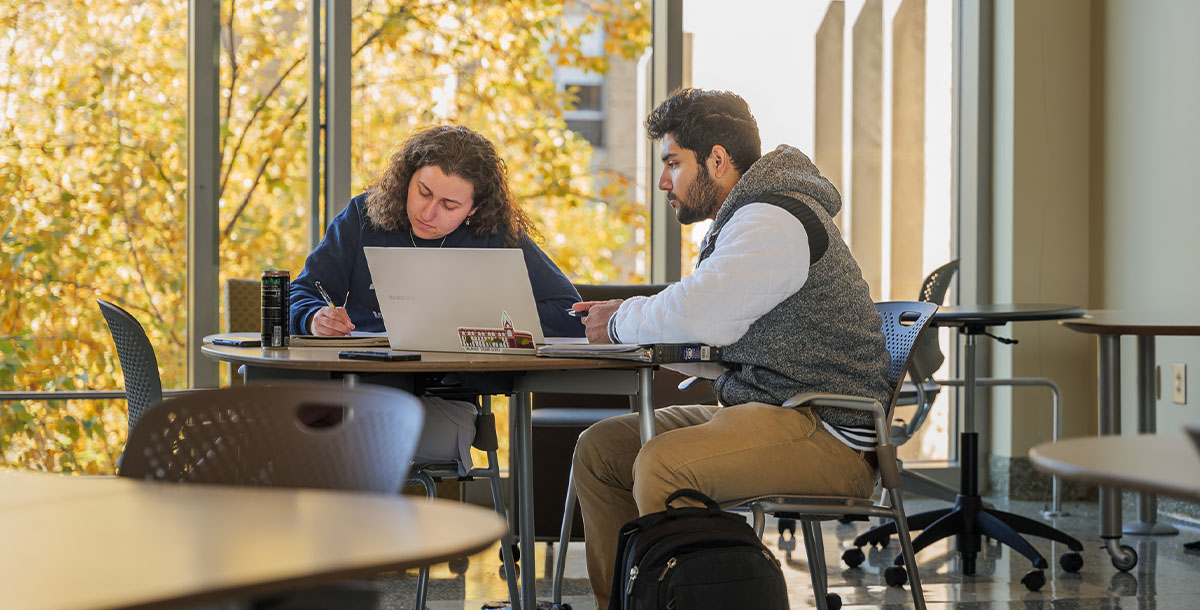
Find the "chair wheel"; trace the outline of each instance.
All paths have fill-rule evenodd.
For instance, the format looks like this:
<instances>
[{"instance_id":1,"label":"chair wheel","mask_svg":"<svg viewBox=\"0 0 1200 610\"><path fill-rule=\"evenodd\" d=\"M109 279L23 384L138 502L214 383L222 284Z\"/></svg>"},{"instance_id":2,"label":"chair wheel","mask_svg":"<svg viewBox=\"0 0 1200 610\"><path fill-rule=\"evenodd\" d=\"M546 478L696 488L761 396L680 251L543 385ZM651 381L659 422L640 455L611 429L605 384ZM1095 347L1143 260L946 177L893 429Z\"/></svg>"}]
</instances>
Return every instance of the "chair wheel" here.
<instances>
[{"instance_id":1,"label":"chair wheel","mask_svg":"<svg viewBox=\"0 0 1200 610\"><path fill-rule=\"evenodd\" d=\"M462 575L466 573L470 564L470 557L459 557L449 561L449 568L452 573L456 575Z\"/></svg>"},{"instance_id":2,"label":"chair wheel","mask_svg":"<svg viewBox=\"0 0 1200 610\"><path fill-rule=\"evenodd\" d=\"M778 521L778 531L781 536L786 532L787 532L794 536L796 532L796 520L788 518L780 518Z\"/></svg>"},{"instance_id":3,"label":"chair wheel","mask_svg":"<svg viewBox=\"0 0 1200 610\"><path fill-rule=\"evenodd\" d=\"M839 610L842 606L842 601L839 595L835 593L830 593L825 596L827 606L828 610Z\"/></svg>"},{"instance_id":4,"label":"chair wheel","mask_svg":"<svg viewBox=\"0 0 1200 610\"><path fill-rule=\"evenodd\" d=\"M1125 572L1133 568L1137 564L1138 558L1136 551L1131 547L1127 545L1121 545L1119 548L1122 553L1121 556L1112 556L1112 565L1120 571Z\"/></svg>"},{"instance_id":5,"label":"chair wheel","mask_svg":"<svg viewBox=\"0 0 1200 610\"><path fill-rule=\"evenodd\" d=\"M844 552L842 556L843 561L849 568L855 568L862 564L865 560L865 556L863 552L860 548L852 548Z\"/></svg>"},{"instance_id":6,"label":"chair wheel","mask_svg":"<svg viewBox=\"0 0 1200 610\"><path fill-rule=\"evenodd\" d=\"M1031 570L1022 577L1021 582L1030 591L1038 591L1045 585L1046 581L1044 573L1042 570Z\"/></svg>"},{"instance_id":7,"label":"chair wheel","mask_svg":"<svg viewBox=\"0 0 1200 610\"><path fill-rule=\"evenodd\" d=\"M551 603L548 607L548 610L572 610L572 606L567 602L563 602L559 604L555 604Z\"/></svg>"},{"instance_id":8,"label":"chair wheel","mask_svg":"<svg viewBox=\"0 0 1200 610\"><path fill-rule=\"evenodd\" d=\"M902 586L906 583L908 578L905 568L897 566L892 566L885 569L884 573L885 581L889 586L898 587Z\"/></svg>"},{"instance_id":9,"label":"chair wheel","mask_svg":"<svg viewBox=\"0 0 1200 610\"><path fill-rule=\"evenodd\" d=\"M1079 571L1083 565L1084 561L1080 553L1076 552L1069 552L1063 554L1060 558L1059 563L1063 570L1069 573L1074 573Z\"/></svg>"},{"instance_id":10,"label":"chair wheel","mask_svg":"<svg viewBox=\"0 0 1200 610\"><path fill-rule=\"evenodd\" d=\"M838 516L837 521L843 524L852 524L855 520L849 515L843 515L839 517Z\"/></svg>"}]
</instances>

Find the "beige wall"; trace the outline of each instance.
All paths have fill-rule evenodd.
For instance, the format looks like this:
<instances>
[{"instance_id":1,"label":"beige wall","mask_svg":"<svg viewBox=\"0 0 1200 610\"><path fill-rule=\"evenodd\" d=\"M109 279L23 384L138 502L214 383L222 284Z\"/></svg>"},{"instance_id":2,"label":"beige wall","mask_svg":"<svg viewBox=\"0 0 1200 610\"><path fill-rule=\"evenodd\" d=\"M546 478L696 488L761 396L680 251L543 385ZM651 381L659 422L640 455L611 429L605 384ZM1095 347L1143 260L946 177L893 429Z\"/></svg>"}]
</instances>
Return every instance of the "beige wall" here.
<instances>
[{"instance_id":1,"label":"beige wall","mask_svg":"<svg viewBox=\"0 0 1200 610\"><path fill-rule=\"evenodd\" d=\"M1035 1L1029 0L997 0L996 11L995 112L993 214L993 299L997 302L1069 303L1089 307L1090 196L1090 2L1086 0ZM992 341L994 375L1000 377L1049 377L1061 385L1064 401L1066 436L1095 433L1095 352L1092 339L1049 322L1014 324L994 331L1020 340L1017 346L1005 346ZM1051 439L1052 421L1050 392L1038 389L996 389L993 394L991 452L1004 456L1024 456L1033 445Z\"/></svg>"},{"instance_id":2,"label":"beige wall","mask_svg":"<svg viewBox=\"0 0 1200 610\"><path fill-rule=\"evenodd\" d=\"M1193 28L1200 20L1200 3L1189 0L1155 0L1151 2L1064 0L996 0L994 279L996 301L1068 302L1091 308L1188 309L1200 313L1200 124L1200 40ZM1062 385L1066 406L1066 436L1096 433L1096 341L1048 324L1019 324L1003 331L1022 341L1017 347L994 347L996 375L1049 376ZM1182 423L1200 421L1200 338L1159 338L1156 362L1164 368L1164 396L1157 404L1158 431L1175 433ZM1048 402L1033 390L1012 393L997 390L992 415L992 452L1020 457L1049 434ZM1122 355L1123 431L1134 432L1136 411L1133 340L1124 339ZM1167 374L1172 362L1187 362L1193 381L1187 406L1171 404Z\"/></svg>"},{"instance_id":3,"label":"beige wall","mask_svg":"<svg viewBox=\"0 0 1200 610\"><path fill-rule=\"evenodd\" d=\"M1108 0L1098 12L1101 17L1096 29L1103 34L1103 44L1097 46L1097 58L1105 65L1098 93L1103 111L1096 124L1104 139L1094 181L1098 197L1095 205L1104 220L1095 227L1096 245L1090 254L1099 268L1098 305L1110 308L1186 308L1200 315L1200 73L1200 39L1195 30L1200 21L1200 2L1189 0L1156 0L1149 2ZM1177 432L1182 423L1200 421L1200 338L1161 338L1157 340L1157 363L1164 367L1163 398L1157 402L1158 431ZM1134 351L1132 339L1125 339L1122 354L1123 432L1135 432ZM1187 362L1191 380L1187 406L1172 404L1169 391L1169 374L1171 362Z\"/></svg>"}]
</instances>

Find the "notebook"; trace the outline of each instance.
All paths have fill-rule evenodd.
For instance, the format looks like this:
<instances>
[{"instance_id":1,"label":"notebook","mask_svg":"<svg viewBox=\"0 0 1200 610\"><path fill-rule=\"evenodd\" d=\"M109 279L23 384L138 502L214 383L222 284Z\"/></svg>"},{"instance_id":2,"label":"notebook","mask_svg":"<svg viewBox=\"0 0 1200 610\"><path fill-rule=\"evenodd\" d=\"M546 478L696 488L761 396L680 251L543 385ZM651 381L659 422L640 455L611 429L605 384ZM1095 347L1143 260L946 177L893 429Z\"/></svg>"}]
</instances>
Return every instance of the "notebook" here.
<instances>
[{"instance_id":1,"label":"notebook","mask_svg":"<svg viewBox=\"0 0 1200 610\"><path fill-rule=\"evenodd\" d=\"M472 248L398 248L364 247L365 254L391 348L395 350L502 353L534 355L544 340L523 253L520 249Z\"/></svg>"},{"instance_id":2,"label":"notebook","mask_svg":"<svg viewBox=\"0 0 1200 610\"><path fill-rule=\"evenodd\" d=\"M655 344L649 345L627 344L579 344L571 343L539 346L537 352L538 356L555 357L601 358L628 360L651 363L716 362L721 361L721 347L698 344Z\"/></svg>"}]
</instances>

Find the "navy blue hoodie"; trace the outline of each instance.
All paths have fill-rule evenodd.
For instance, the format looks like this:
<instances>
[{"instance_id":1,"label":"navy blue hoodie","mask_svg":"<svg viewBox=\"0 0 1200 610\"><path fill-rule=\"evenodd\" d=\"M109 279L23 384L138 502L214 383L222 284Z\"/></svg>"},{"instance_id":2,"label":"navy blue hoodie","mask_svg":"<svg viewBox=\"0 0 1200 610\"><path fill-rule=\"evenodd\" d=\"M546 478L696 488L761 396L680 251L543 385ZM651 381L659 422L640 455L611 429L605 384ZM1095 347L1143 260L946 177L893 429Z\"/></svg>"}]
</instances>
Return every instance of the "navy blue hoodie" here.
<instances>
[{"instance_id":1,"label":"navy blue hoodie","mask_svg":"<svg viewBox=\"0 0 1200 610\"><path fill-rule=\"evenodd\" d=\"M379 332L385 331L363 248L367 246L395 247L503 248L503 235L476 237L469 227L461 226L441 240L426 240L414 237L409 231L383 231L373 225L365 216L366 194L360 194L334 219L321 243L306 259L304 270L293 281L290 288L290 330L292 334L308 334L311 317L326 304L313 283L318 280L336 302L350 292L346 311L357 330ZM584 325L564 312L581 299L570 282L544 252L524 234L519 241L527 269L544 335L548 337L584 336Z\"/></svg>"}]
</instances>

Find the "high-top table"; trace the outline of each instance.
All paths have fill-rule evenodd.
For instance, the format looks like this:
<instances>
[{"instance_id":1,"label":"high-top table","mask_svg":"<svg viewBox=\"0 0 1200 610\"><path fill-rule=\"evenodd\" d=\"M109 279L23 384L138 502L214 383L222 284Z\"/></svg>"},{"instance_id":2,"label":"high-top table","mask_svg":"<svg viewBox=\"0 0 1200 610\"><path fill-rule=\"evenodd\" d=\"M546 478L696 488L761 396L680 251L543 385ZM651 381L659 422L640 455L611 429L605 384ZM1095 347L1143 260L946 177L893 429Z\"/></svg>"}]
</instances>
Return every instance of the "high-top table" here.
<instances>
[{"instance_id":1,"label":"high-top table","mask_svg":"<svg viewBox=\"0 0 1200 610\"><path fill-rule=\"evenodd\" d=\"M66 476L46 473L0 471L0 537L5 552L0 553L0 605L7 610L80 610L213 603L296 590L333 581L374 576L380 572L415 567L481 551L500 538L508 524L492 511L455 502L356 492L149 482L117 477Z\"/></svg>"},{"instance_id":2,"label":"high-top table","mask_svg":"<svg viewBox=\"0 0 1200 610\"><path fill-rule=\"evenodd\" d=\"M336 376L351 385L370 378L363 375L386 373L401 379L423 374L468 373L486 386L477 389L496 394L512 395L510 441L514 465L514 502L516 506L520 557L534 559L534 521L533 516L531 392L609 394L637 396L641 438L644 442L654 435L653 396L653 364L622 360L585 358L555 358L487 353L421 352L421 360L388 362L340 359L337 351L356 348L304 347L275 350L214 345L207 338L201 353L212 358L244 367L247 384L280 379L329 379ZM527 610L536 610L535 570L530 566L521 572L520 606ZM231 333L236 336L257 337L257 333Z\"/></svg>"},{"instance_id":3,"label":"high-top table","mask_svg":"<svg viewBox=\"0 0 1200 610\"><path fill-rule=\"evenodd\" d=\"M1056 304L986 304L942 307L934 314L931 325L955 327L965 340L964 401L963 427L960 436L960 489L954 507L911 515L908 519L910 530L923 530L913 541L914 550L918 551L941 539L954 535L964 575L974 575L976 558L981 549L981 535L986 535L1013 548L1032 561L1035 571L1022 579L1028 588L1037 590L1045 582L1041 572L1049 564L1021 534L1033 535L1065 543L1077 556L1064 559L1067 565L1083 564L1077 555L1083 548L1079 541L1043 523L1018 515L985 507L979 493L978 468L978 433L976 429L974 400L979 383L976 368L977 336L988 335L987 329L1012 322L1057 320L1081 317L1085 312L1076 306ZM886 541L895 530L895 524L886 524L861 535L854 543L881 543Z\"/></svg>"},{"instance_id":4,"label":"high-top table","mask_svg":"<svg viewBox=\"0 0 1200 610\"><path fill-rule=\"evenodd\" d=\"M1098 340L1099 435L1121 435L1120 340L1122 335L1136 336L1137 360L1136 378L1138 403L1137 430L1138 434L1152 434L1156 432L1155 365L1155 337L1160 336L1200 336L1200 311L1184 311L1094 310L1081 319L1065 320L1059 323L1074 331L1096 335ZM1107 487L1100 487L1100 535L1105 541L1114 566L1123 571L1133 568L1138 560L1132 549L1119 543L1122 533L1149 535L1175 534L1179 530L1157 522L1157 499L1151 490L1139 494L1138 519L1123 526L1120 490Z\"/></svg>"}]
</instances>

